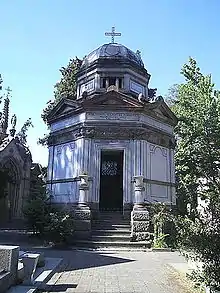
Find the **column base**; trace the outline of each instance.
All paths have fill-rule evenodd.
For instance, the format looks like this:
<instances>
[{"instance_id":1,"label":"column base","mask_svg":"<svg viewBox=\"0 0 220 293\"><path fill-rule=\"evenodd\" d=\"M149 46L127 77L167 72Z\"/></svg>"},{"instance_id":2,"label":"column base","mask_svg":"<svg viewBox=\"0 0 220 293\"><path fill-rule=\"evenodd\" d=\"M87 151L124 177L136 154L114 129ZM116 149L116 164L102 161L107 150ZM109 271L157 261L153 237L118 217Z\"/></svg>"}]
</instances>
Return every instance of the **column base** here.
<instances>
[{"instance_id":1,"label":"column base","mask_svg":"<svg viewBox=\"0 0 220 293\"><path fill-rule=\"evenodd\" d=\"M149 217L149 213L146 207L142 206L144 205L134 205L133 211L131 213L131 240L134 241L151 241L152 236L150 232L149 231L150 221Z\"/></svg>"},{"instance_id":2,"label":"column base","mask_svg":"<svg viewBox=\"0 0 220 293\"><path fill-rule=\"evenodd\" d=\"M89 206L83 203L84 204L78 204L74 210L73 212L74 222L74 238L79 239L88 239L91 235L91 211Z\"/></svg>"}]
</instances>

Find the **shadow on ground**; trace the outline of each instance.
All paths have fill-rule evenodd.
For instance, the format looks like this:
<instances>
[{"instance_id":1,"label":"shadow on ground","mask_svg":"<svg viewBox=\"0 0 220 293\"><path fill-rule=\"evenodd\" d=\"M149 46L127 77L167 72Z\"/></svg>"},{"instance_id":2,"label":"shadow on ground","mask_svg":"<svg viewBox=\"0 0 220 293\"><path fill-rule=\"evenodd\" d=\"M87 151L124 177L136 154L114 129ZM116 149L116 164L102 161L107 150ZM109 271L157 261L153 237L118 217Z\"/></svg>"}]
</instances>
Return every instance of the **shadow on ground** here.
<instances>
[{"instance_id":1,"label":"shadow on ground","mask_svg":"<svg viewBox=\"0 0 220 293\"><path fill-rule=\"evenodd\" d=\"M67 247L55 250L55 249L48 246L44 246L43 241L34 237L30 237L30 234L27 234L25 230L17 229L11 229L11 227L0 227L0 244L11 245L18 245L22 251L28 251L43 252L46 257L62 258L63 260L60 267L59 266L59 271L67 271L98 267L118 264L132 262L136 260L129 259L113 256L110 254L86 251L75 250Z\"/></svg>"},{"instance_id":2,"label":"shadow on ground","mask_svg":"<svg viewBox=\"0 0 220 293\"><path fill-rule=\"evenodd\" d=\"M40 289L40 292L64 292L68 289L74 289L78 286L75 284L56 284L52 285L47 285L42 289Z\"/></svg>"},{"instance_id":3,"label":"shadow on ground","mask_svg":"<svg viewBox=\"0 0 220 293\"><path fill-rule=\"evenodd\" d=\"M59 269L59 273L60 272L85 269L105 266L125 263L132 262L136 261L135 260L127 258L123 258L114 256L108 253L108 254L100 252L94 252L75 250L56 250L48 248L39 248L21 247L22 250L27 251L33 251L44 252L45 257L51 257L62 258L63 260Z\"/></svg>"}]
</instances>

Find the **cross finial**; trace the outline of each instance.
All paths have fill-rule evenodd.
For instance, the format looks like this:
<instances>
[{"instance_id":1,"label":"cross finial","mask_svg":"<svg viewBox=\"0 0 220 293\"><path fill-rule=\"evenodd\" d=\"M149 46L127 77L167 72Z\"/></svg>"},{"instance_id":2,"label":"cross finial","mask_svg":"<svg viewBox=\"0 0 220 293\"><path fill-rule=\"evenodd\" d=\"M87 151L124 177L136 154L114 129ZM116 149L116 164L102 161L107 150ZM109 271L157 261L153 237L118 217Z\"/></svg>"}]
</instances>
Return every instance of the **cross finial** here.
<instances>
[{"instance_id":1,"label":"cross finial","mask_svg":"<svg viewBox=\"0 0 220 293\"><path fill-rule=\"evenodd\" d=\"M11 93L12 91L9 86L5 89L7 93L6 96L6 97L8 100L10 96L11 98Z\"/></svg>"},{"instance_id":2,"label":"cross finial","mask_svg":"<svg viewBox=\"0 0 220 293\"><path fill-rule=\"evenodd\" d=\"M121 33L119 33L115 32L115 28L113 25L112 30L111 32L106 32L105 35L107 36L111 36L112 38L112 43L115 43L114 38L116 36L121 36Z\"/></svg>"},{"instance_id":3,"label":"cross finial","mask_svg":"<svg viewBox=\"0 0 220 293\"><path fill-rule=\"evenodd\" d=\"M0 90L2 90L2 86L3 80L1 74L0 75Z\"/></svg>"}]
</instances>

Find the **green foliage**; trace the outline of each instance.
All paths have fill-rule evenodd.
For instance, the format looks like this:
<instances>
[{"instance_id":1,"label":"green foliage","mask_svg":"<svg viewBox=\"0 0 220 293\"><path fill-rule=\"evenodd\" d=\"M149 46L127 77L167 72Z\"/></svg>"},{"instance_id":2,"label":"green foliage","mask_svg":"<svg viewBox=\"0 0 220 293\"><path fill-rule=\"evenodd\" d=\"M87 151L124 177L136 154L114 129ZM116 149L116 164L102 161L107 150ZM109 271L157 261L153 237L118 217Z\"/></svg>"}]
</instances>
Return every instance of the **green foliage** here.
<instances>
[{"instance_id":1,"label":"green foliage","mask_svg":"<svg viewBox=\"0 0 220 293\"><path fill-rule=\"evenodd\" d=\"M198 261L202 262L202 269L198 269L194 271L191 277L195 282L199 282L204 284L213 288L220 289L220 200L216 201L214 206L210 205L205 209L203 214L201 214L194 220L192 220L187 217L179 217L177 226L178 232L178 238L181 249L183 249L188 258L192 259L194 261Z\"/></svg>"},{"instance_id":2,"label":"green foliage","mask_svg":"<svg viewBox=\"0 0 220 293\"><path fill-rule=\"evenodd\" d=\"M50 206L46 197L42 194L41 196L34 198L30 199L26 204L23 211L25 217L28 225L30 229L31 229L36 233L43 234L45 229L45 224L48 223L50 210Z\"/></svg>"},{"instance_id":3,"label":"green foliage","mask_svg":"<svg viewBox=\"0 0 220 293\"><path fill-rule=\"evenodd\" d=\"M38 139L37 144L44 146L47 146L48 144L48 142L49 134L44 134L44 136L43 137Z\"/></svg>"},{"instance_id":4,"label":"green foliage","mask_svg":"<svg viewBox=\"0 0 220 293\"><path fill-rule=\"evenodd\" d=\"M53 207L50 203L50 196L46 189L45 178L46 180L46 169L36 164L31 171L31 178L30 195L25 204L23 211L28 227L42 238L51 242L56 243L62 243L67 242L70 236L73 235L74 230L74 226L73 219L72 215L67 212L61 211Z\"/></svg>"},{"instance_id":5,"label":"green foliage","mask_svg":"<svg viewBox=\"0 0 220 293\"><path fill-rule=\"evenodd\" d=\"M174 84L169 90L167 95L165 97L165 101L170 108L172 109L172 108L175 103L177 99L179 86L178 84Z\"/></svg>"},{"instance_id":6,"label":"green foliage","mask_svg":"<svg viewBox=\"0 0 220 293\"><path fill-rule=\"evenodd\" d=\"M174 100L172 105L172 109L177 116L179 120L178 124L175 129L177 140L177 147L175 157L177 181L177 194L179 213L180 214L176 219L176 237L177 243L183 250L188 252L188 257L201 261L203 264L202 270L196 270L192 277L198 281L215 288L220 288L220 201L219 197L220 191L220 178L219 174L220 162L219 158L220 156L220 92L215 89L210 75L203 75L194 59L190 58L188 63L183 66L181 73L186 81L182 84L178 85ZM197 201L198 197L208 200L208 207L204 210L202 214L197 211Z\"/></svg>"},{"instance_id":7,"label":"green foliage","mask_svg":"<svg viewBox=\"0 0 220 293\"><path fill-rule=\"evenodd\" d=\"M30 194L28 199L26 200L23 211L28 227L36 233L43 235L43 234L45 230L45 224L48 223L50 217L51 207L49 203L49 197L46 191L46 187L44 182L43 177L38 177L42 174L37 173L33 173L33 169L32 168L31 177Z\"/></svg>"},{"instance_id":8,"label":"green foliage","mask_svg":"<svg viewBox=\"0 0 220 293\"><path fill-rule=\"evenodd\" d=\"M175 96L175 101L172 109L179 119L179 122L175 129L177 137L177 146L175 158L176 162L177 180L177 192L179 203L181 202L182 214L186 214L186 207L187 203L191 202L191 215L195 217L196 211L197 199L197 195L214 198L220 191L219 171L220 163L219 159L220 155L220 135L220 96L219 91L215 90L211 79L211 75L206 76L202 74L195 60L190 58L188 63L183 66L181 73L185 77L186 82L178 86L178 90Z\"/></svg>"},{"instance_id":9,"label":"green foliage","mask_svg":"<svg viewBox=\"0 0 220 293\"><path fill-rule=\"evenodd\" d=\"M48 115L51 111L58 103L62 98L75 99L76 99L76 75L82 63L82 61L76 57L75 59L70 59L69 64L65 67L60 68L61 77L60 81L55 84L54 89L54 99L49 101L48 102L46 107L43 111L43 113L41 116L45 123L47 123L47 117ZM41 143L41 141L38 142Z\"/></svg>"},{"instance_id":10,"label":"green foliage","mask_svg":"<svg viewBox=\"0 0 220 293\"><path fill-rule=\"evenodd\" d=\"M82 63L82 60L81 60L76 57L75 59L70 59L70 60L67 66L60 69L61 77L60 81L55 84L54 89L54 99L50 100L47 102L47 106L43 109L43 112L41 116L44 122L47 123L47 118L49 114L54 108L62 99L62 98L66 98L75 100L76 98L76 79L77 73ZM44 134L44 136L43 137L38 139L38 144L42 145L43 146L47 146L48 142L49 134Z\"/></svg>"},{"instance_id":11,"label":"green foliage","mask_svg":"<svg viewBox=\"0 0 220 293\"><path fill-rule=\"evenodd\" d=\"M153 246L156 248L163 248L167 247L171 245L171 241L168 240L170 234L166 233L170 228L173 224L174 217L172 211L166 204L162 203L157 203L152 206L152 211L153 217L152 215L152 220L154 231L154 241Z\"/></svg>"},{"instance_id":12,"label":"green foliage","mask_svg":"<svg viewBox=\"0 0 220 293\"><path fill-rule=\"evenodd\" d=\"M74 231L74 222L73 218L71 214L63 211L54 211L49 214L50 217L48 222L47 222L44 235L45 235L45 238L54 243L68 243L69 238L73 235Z\"/></svg>"},{"instance_id":13,"label":"green foliage","mask_svg":"<svg viewBox=\"0 0 220 293\"><path fill-rule=\"evenodd\" d=\"M156 248L164 248L168 247L168 245L166 241L166 237L170 235L169 234L159 233L157 233L157 235L154 239L153 247Z\"/></svg>"},{"instance_id":14,"label":"green foliage","mask_svg":"<svg viewBox=\"0 0 220 293\"><path fill-rule=\"evenodd\" d=\"M21 129L17 134L16 136L19 138L20 143L24 144L25 146L27 143L27 132L30 127L33 127L33 125L30 117L24 124Z\"/></svg>"}]
</instances>

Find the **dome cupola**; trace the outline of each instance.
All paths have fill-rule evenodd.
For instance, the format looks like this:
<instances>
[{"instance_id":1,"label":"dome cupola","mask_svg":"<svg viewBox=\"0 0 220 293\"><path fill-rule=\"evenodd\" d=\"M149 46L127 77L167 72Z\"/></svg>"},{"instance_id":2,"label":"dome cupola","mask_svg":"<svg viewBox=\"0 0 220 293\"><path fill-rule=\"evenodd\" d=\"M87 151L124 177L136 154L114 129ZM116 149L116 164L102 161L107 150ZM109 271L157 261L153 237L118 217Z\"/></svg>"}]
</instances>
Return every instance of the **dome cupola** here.
<instances>
[{"instance_id":1,"label":"dome cupola","mask_svg":"<svg viewBox=\"0 0 220 293\"><path fill-rule=\"evenodd\" d=\"M82 66L83 67L90 65L96 61L101 59L104 60L109 60L113 61L114 59L123 62L129 61L140 67L144 67L144 65L140 55L140 51L136 50L138 51L135 53L123 45L115 43L108 43L110 44L105 44L101 46L86 56L83 61Z\"/></svg>"},{"instance_id":2,"label":"dome cupola","mask_svg":"<svg viewBox=\"0 0 220 293\"><path fill-rule=\"evenodd\" d=\"M87 55L84 59L77 75L77 99L85 95L85 94L100 93L107 91L110 86L114 86L115 89L124 93L129 94L138 98L139 94L142 94L146 99L148 96L148 85L150 76L144 66L139 49L135 52L134 52L125 46L114 42L114 36L121 35L115 32L114 26L111 33L105 33L108 35L112 36L112 43L105 44L99 47Z\"/></svg>"}]
</instances>

